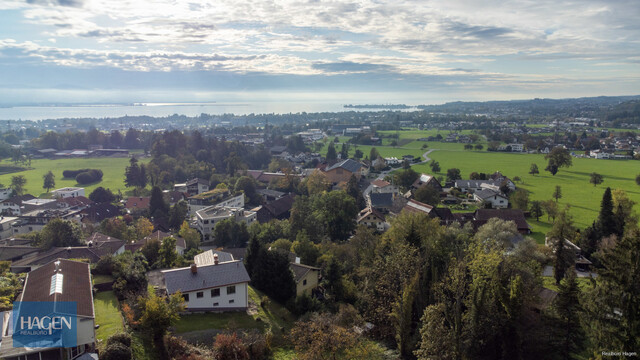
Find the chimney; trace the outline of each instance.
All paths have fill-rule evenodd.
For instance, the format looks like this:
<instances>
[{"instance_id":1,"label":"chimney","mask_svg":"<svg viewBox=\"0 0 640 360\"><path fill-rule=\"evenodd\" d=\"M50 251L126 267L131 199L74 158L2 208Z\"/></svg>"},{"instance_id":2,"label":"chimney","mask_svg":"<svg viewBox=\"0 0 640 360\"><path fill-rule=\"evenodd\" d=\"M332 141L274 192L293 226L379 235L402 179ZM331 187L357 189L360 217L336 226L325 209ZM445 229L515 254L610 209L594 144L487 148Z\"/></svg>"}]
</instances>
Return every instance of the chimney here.
<instances>
[{"instance_id":1,"label":"chimney","mask_svg":"<svg viewBox=\"0 0 640 360\"><path fill-rule=\"evenodd\" d=\"M219 263L218 255L216 252L213 256L214 260L214 265L218 265Z\"/></svg>"},{"instance_id":2,"label":"chimney","mask_svg":"<svg viewBox=\"0 0 640 360\"><path fill-rule=\"evenodd\" d=\"M190 269L192 274L197 274L197 264L191 264Z\"/></svg>"}]
</instances>

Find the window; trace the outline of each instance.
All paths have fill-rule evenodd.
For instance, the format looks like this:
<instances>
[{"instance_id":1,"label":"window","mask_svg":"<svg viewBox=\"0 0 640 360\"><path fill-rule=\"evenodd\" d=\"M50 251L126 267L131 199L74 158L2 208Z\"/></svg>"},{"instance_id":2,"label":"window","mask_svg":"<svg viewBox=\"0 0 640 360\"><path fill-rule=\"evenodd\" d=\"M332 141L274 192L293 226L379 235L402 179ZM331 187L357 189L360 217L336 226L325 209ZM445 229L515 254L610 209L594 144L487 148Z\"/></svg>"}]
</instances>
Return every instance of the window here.
<instances>
[{"instance_id":1,"label":"window","mask_svg":"<svg viewBox=\"0 0 640 360\"><path fill-rule=\"evenodd\" d=\"M184 294L182 295L184 300L186 301L184 302L189 302L189 294Z\"/></svg>"},{"instance_id":2,"label":"window","mask_svg":"<svg viewBox=\"0 0 640 360\"><path fill-rule=\"evenodd\" d=\"M307 280L305 278L303 281L303 285L306 285L307 284Z\"/></svg>"},{"instance_id":3,"label":"window","mask_svg":"<svg viewBox=\"0 0 640 360\"><path fill-rule=\"evenodd\" d=\"M212 289L211 292L211 297L216 297L220 296L220 289L218 288L216 289Z\"/></svg>"},{"instance_id":4,"label":"window","mask_svg":"<svg viewBox=\"0 0 640 360\"><path fill-rule=\"evenodd\" d=\"M235 294L236 292L236 287L234 286L228 286L227 289L227 294Z\"/></svg>"},{"instance_id":5,"label":"window","mask_svg":"<svg viewBox=\"0 0 640 360\"><path fill-rule=\"evenodd\" d=\"M202 298L203 296L203 292L197 292L196 295L197 298Z\"/></svg>"},{"instance_id":6,"label":"window","mask_svg":"<svg viewBox=\"0 0 640 360\"><path fill-rule=\"evenodd\" d=\"M219 306L219 303L218 302L214 302L213 305L215 307Z\"/></svg>"},{"instance_id":7,"label":"window","mask_svg":"<svg viewBox=\"0 0 640 360\"><path fill-rule=\"evenodd\" d=\"M204 224L209 224L209 220L204 220Z\"/></svg>"},{"instance_id":8,"label":"window","mask_svg":"<svg viewBox=\"0 0 640 360\"><path fill-rule=\"evenodd\" d=\"M233 304L234 303L234 299L230 299L232 300L229 300L229 304Z\"/></svg>"}]
</instances>

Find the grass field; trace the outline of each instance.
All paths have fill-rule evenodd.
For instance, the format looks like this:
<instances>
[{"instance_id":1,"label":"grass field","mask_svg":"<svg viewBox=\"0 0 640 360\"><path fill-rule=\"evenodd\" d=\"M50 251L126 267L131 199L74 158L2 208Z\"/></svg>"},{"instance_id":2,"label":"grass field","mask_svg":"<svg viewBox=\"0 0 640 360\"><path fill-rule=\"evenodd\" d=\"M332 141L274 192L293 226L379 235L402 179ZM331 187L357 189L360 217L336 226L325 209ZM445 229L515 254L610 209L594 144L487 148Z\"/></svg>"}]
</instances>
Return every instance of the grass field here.
<instances>
[{"instance_id":1,"label":"grass field","mask_svg":"<svg viewBox=\"0 0 640 360\"><path fill-rule=\"evenodd\" d=\"M103 343L113 334L124 331L123 322L118 307L118 301L113 291L98 292L94 297L95 319L95 324L101 326L96 331L96 337L99 343Z\"/></svg>"},{"instance_id":2,"label":"grass field","mask_svg":"<svg viewBox=\"0 0 640 360\"><path fill-rule=\"evenodd\" d=\"M281 327L286 330L290 329L295 319L291 313L282 306L277 303L272 301L265 309L259 306L261 297L265 295L251 287L249 287L249 301L257 305L258 314L253 315L249 315L245 312L234 312L194 314L183 315L175 327L175 333L185 333L195 331L213 329L229 330L238 329L255 329L264 330L271 328L274 334L280 333Z\"/></svg>"},{"instance_id":3,"label":"grass field","mask_svg":"<svg viewBox=\"0 0 640 360\"><path fill-rule=\"evenodd\" d=\"M640 161L628 160L619 160L573 159L573 167L563 168L554 176L543 170L547 163L543 155L533 154L504 153L481 151L465 151L461 143L427 142L428 148L424 150L421 148L425 142L419 141L412 141L397 147L383 146L374 146L383 157L409 155L420 156L428 149L435 150L428 156L439 162L442 170L438 175L445 176L448 168L460 168L463 179L467 179L472 171L491 173L499 171L510 177L519 176L524 182L516 184L529 192L530 200L550 200L556 184L561 186L563 197L558 201L561 207L569 205L576 226L583 229L595 220L599 211L602 195L606 187L625 190L631 199L636 202L636 211L640 212L640 188L635 182L636 175L640 173ZM544 215L539 221L527 219L534 230L533 237L540 243L544 243L544 235L551 227L553 223ZM412 129L398 132L401 142L436 135L438 130L418 130ZM588 182L591 172L596 172L604 176L604 183L595 187ZM527 174L532 163L536 163L541 173L535 176ZM413 166L419 172L432 173L427 164ZM367 156L372 146L359 145L358 148ZM395 131L380 131L381 134L395 134ZM341 144L337 144L336 149L339 153ZM471 130L459 132L468 135ZM439 131L445 137L448 131ZM326 154L326 144L321 153ZM352 144L350 153L356 150ZM486 149L486 142L481 142Z\"/></svg>"},{"instance_id":4,"label":"grass field","mask_svg":"<svg viewBox=\"0 0 640 360\"><path fill-rule=\"evenodd\" d=\"M75 158L73 159L44 159L32 160L30 167L33 169L8 174L0 175L0 181L5 187L10 185L12 176L21 175L25 176L27 180L25 188L25 193L29 193L37 197L46 195L46 190L42 188L43 184L43 176L49 171L54 172L55 178L56 188L79 186L85 188L85 196L88 196L93 189L100 186L110 189L115 192L119 190L125 191L124 180L124 175L125 169L129 162L129 158ZM73 179L63 179L62 171L67 170L73 170L87 168L99 169L103 171L103 177L102 181L88 185L80 185ZM5 160L0 162L0 166L8 166L13 164L9 161ZM148 160L142 159L141 163Z\"/></svg>"},{"instance_id":5,"label":"grass field","mask_svg":"<svg viewBox=\"0 0 640 360\"><path fill-rule=\"evenodd\" d=\"M489 173L499 171L510 177L518 176L524 181L516 185L530 192L530 200L550 200L556 184L561 186L563 196L559 202L559 206L571 205L570 212L573 216L576 225L583 228L591 224L598 214L602 195L606 187L625 190L633 201L640 204L640 189L635 182L636 175L640 173L640 162L632 160L617 160L573 159L573 166L569 168L563 168L554 176L543 170L547 165L543 155L531 154L501 153L487 152L442 150L431 152L430 157L439 162L442 170L439 174L445 176L447 168L460 168L463 179L468 179L470 173L474 171ZM603 175L604 179L603 184L593 187L589 182L591 172L597 172ZM533 226L546 229L550 228L550 223L544 215L539 222L532 221ZM541 172L539 175L533 176L528 174L531 163L536 163ZM414 169L419 172L431 173L430 168L425 164L415 166ZM636 205L636 210L640 212L640 205Z\"/></svg>"}]
</instances>

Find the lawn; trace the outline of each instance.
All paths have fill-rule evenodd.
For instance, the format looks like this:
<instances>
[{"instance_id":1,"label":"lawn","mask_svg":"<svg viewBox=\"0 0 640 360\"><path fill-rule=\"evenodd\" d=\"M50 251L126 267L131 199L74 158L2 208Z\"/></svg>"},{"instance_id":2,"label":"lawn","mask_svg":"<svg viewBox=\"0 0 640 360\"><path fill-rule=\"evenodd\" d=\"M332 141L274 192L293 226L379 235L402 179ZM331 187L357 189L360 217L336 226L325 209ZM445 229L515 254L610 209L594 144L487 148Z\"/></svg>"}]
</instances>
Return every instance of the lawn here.
<instances>
[{"instance_id":1,"label":"lawn","mask_svg":"<svg viewBox=\"0 0 640 360\"><path fill-rule=\"evenodd\" d=\"M290 329L295 319L291 313L278 303L272 301L263 309L260 305L260 299L265 295L249 286L249 302L257 305L257 314L250 315L245 312L227 312L219 313L213 312L201 314L193 314L183 315L175 327L175 332L179 334L189 332L202 330L219 329L223 330L232 329L255 329L264 330L271 328L274 335L281 333L280 329L283 328L286 330Z\"/></svg>"},{"instance_id":2,"label":"lawn","mask_svg":"<svg viewBox=\"0 0 640 360\"><path fill-rule=\"evenodd\" d=\"M94 297L95 323L100 326L96 331L96 337L99 343L103 343L113 334L124 331L122 318L118 308L118 301L113 291L98 292Z\"/></svg>"},{"instance_id":3,"label":"lawn","mask_svg":"<svg viewBox=\"0 0 640 360\"><path fill-rule=\"evenodd\" d=\"M108 275L92 275L92 280L94 285L99 284L108 283L114 281L114 279L112 276Z\"/></svg>"},{"instance_id":4,"label":"lawn","mask_svg":"<svg viewBox=\"0 0 640 360\"><path fill-rule=\"evenodd\" d=\"M55 176L55 188L70 187L85 187L85 196L88 196L93 189L100 186L110 189L115 192L119 190L125 191L124 180L124 175L125 169L129 162L129 158L102 158L47 159L32 160L29 170L0 175L0 183L6 186L10 185L12 176L21 175L25 176L27 180L25 187L25 193L29 193L37 197L46 195L45 191L42 187L43 183L43 177L48 171L52 171ZM103 170L103 177L102 181L88 185L80 185L73 179L63 179L62 171L75 169L91 168ZM8 160L0 161L0 166L8 166L13 164ZM141 162L147 161L147 159L142 159Z\"/></svg>"},{"instance_id":5,"label":"lawn","mask_svg":"<svg viewBox=\"0 0 640 360\"><path fill-rule=\"evenodd\" d=\"M460 168L463 179L468 179L470 173L474 171L489 173L499 171L512 178L518 175L523 181L515 185L528 191L530 196L530 200L550 200L556 184L561 186L563 197L558 201L561 207L571 204L570 211L577 226L583 228L591 224L596 218L598 214L603 193L606 187L625 190L633 201L640 204L640 190L635 182L636 175L640 173L640 161L628 160L619 160L573 159L573 166L569 168L563 168L554 176L543 170L547 166L543 155L532 154L503 153L479 151L459 151L443 150L432 152L429 156L440 163L441 171L438 175L446 176L446 169L451 168ZM531 221L535 231L547 231L551 225L550 220L544 215L539 222ZM589 175L594 171L604 176L604 183L595 187L589 183ZM535 176L527 174L532 163L536 163L541 173ZM414 170L420 172L431 173L430 167L426 164L414 166ZM635 210L640 212L640 205L636 204Z\"/></svg>"},{"instance_id":6,"label":"lawn","mask_svg":"<svg viewBox=\"0 0 640 360\"><path fill-rule=\"evenodd\" d=\"M559 290L554 277L547 276L543 276L542 278L543 282L543 287L544 287L557 292ZM578 287L582 290L584 291L585 290L589 287L591 283L591 279L589 278L584 277L580 278L577 278Z\"/></svg>"}]
</instances>

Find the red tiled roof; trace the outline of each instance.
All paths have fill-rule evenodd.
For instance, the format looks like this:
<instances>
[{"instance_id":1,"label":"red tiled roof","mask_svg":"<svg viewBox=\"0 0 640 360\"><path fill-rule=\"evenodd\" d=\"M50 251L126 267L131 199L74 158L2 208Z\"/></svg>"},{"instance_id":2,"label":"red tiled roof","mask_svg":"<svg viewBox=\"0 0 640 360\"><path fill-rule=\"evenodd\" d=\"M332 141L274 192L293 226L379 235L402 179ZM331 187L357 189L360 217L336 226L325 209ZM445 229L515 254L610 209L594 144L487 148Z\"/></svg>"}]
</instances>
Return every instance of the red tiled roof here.
<instances>
[{"instance_id":1,"label":"red tiled roof","mask_svg":"<svg viewBox=\"0 0 640 360\"><path fill-rule=\"evenodd\" d=\"M377 179L370 183L374 186L381 187L385 187L392 184L389 183L389 182L382 180Z\"/></svg>"},{"instance_id":2,"label":"red tiled roof","mask_svg":"<svg viewBox=\"0 0 640 360\"><path fill-rule=\"evenodd\" d=\"M126 202L125 207L126 208L132 210L144 210L149 208L150 204L150 197L129 197Z\"/></svg>"}]
</instances>

